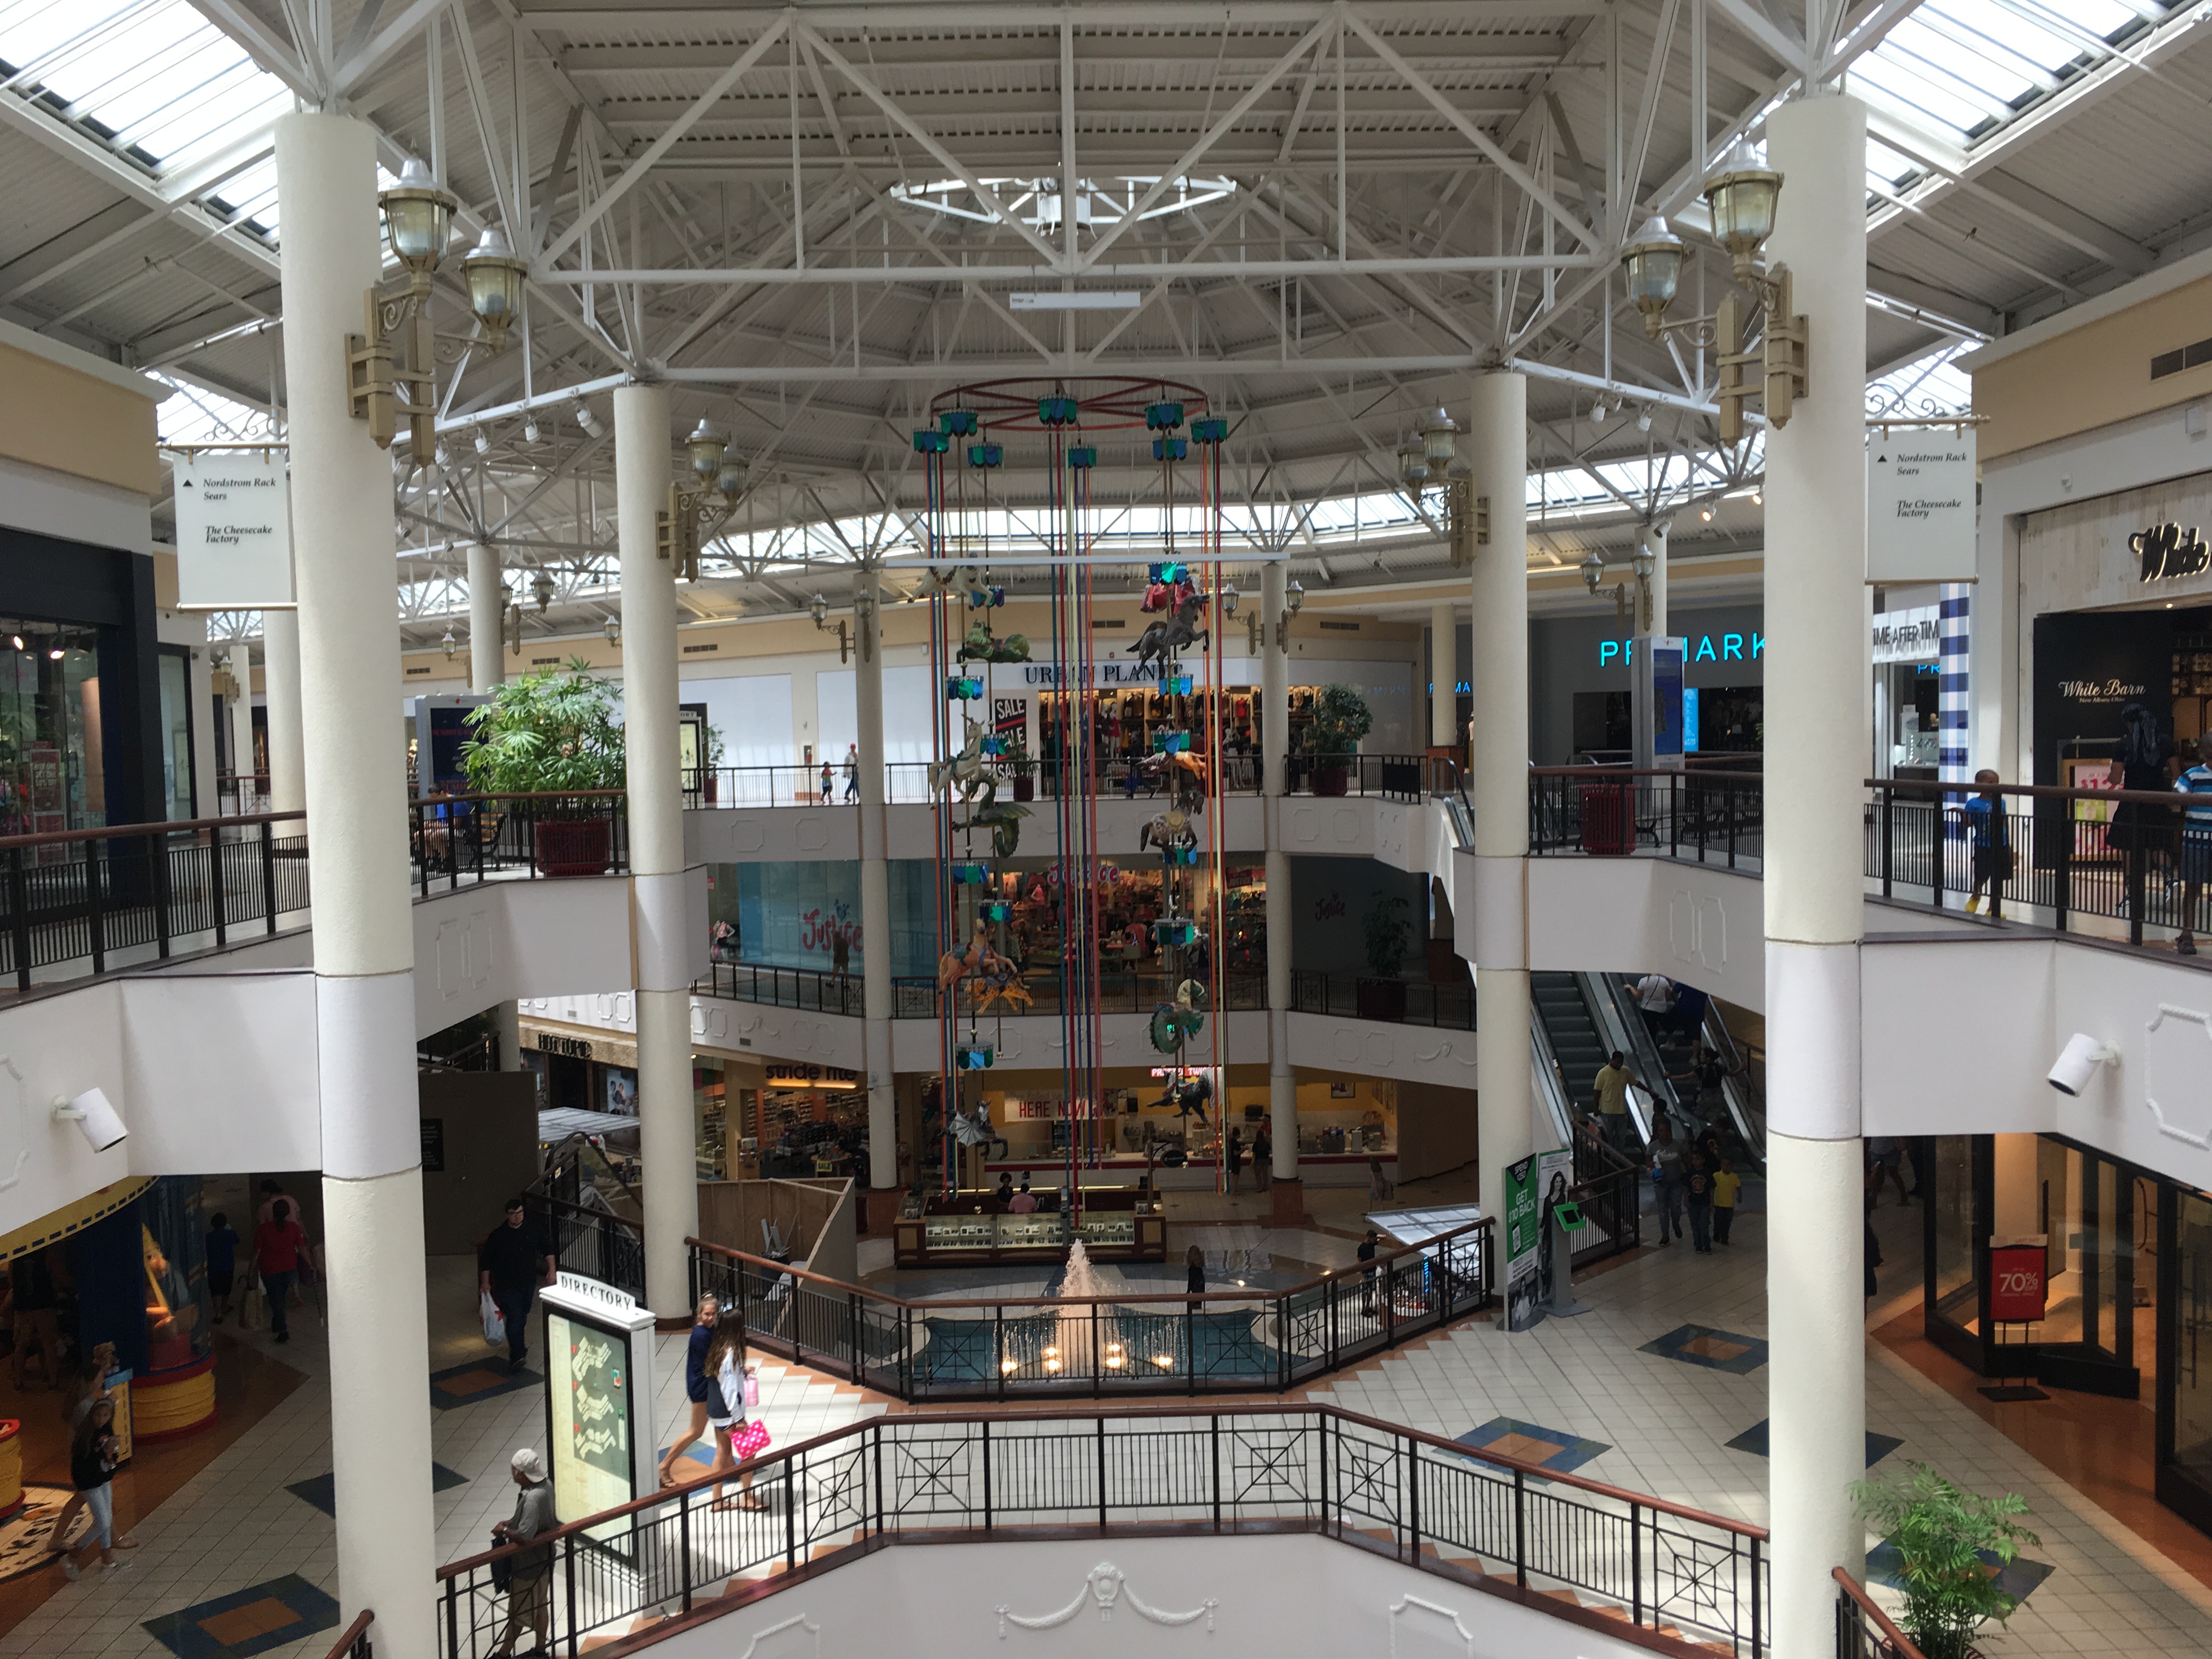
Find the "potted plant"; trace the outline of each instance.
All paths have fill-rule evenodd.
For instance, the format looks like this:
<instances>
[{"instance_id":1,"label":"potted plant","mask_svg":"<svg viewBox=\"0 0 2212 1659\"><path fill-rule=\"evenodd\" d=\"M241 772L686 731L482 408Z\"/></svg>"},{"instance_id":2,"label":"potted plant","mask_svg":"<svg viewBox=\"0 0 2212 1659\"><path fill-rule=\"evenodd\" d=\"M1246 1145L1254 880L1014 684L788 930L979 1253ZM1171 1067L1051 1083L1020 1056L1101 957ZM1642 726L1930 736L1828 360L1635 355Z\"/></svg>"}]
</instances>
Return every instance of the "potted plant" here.
<instances>
[{"instance_id":1,"label":"potted plant","mask_svg":"<svg viewBox=\"0 0 2212 1659\"><path fill-rule=\"evenodd\" d=\"M718 775L724 756L724 738L719 728L709 724L705 729L705 752L703 760L702 784L703 803L709 806L716 805L718 797Z\"/></svg>"},{"instance_id":2,"label":"potted plant","mask_svg":"<svg viewBox=\"0 0 2212 1659\"><path fill-rule=\"evenodd\" d=\"M2002 1624L2018 1604L2017 1599L1996 1586L1991 1565L2001 1571L2015 1559L2021 1544L2040 1542L2036 1534L2019 1525L2015 1518L2028 1513L2025 1501L2015 1493L1990 1499L1959 1488L1924 1464L1914 1463L1907 1475L1854 1483L1851 1492L1860 1511L1892 1541L1901 1560L1906 1606L1900 1624L1927 1659L1967 1659L1977 1652L1971 1639L1984 1620L1993 1616Z\"/></svg>"},{"instance_id":3,"label":"potted plant","mask_svg":"<svg viewBox=\"0 0 2212 1659\"><path fill-rule=\"evenodd\" d=\"M608 801L585 793L625 787L624 732L615 721L616 687L591 675L591 664L577 656L562 666L505 682L465 718L474 734L461 746L461 761L472 790L484 795L572 796L531 802L537 866L546 875L601 874L613 864L612 818Z\"/></svg>"},{"instance_id":4,"label":"potted plant","mask_svg":"<svg viewBox=\"0 0 2212 1659\"><path fill-rule=\"evenodd\" d=\"M1322 688L1315 699L1313 717L1308 733L1313 766L1312 787L1316 796L1341 796L1346 793L1349 763L1359 742L1371 731L1372 715L1365 702L1353 688L1341 684L1330 684Z\"/></svg>"},{"instance_id":5,"label":"potted plant","mask_svg":"<svg viewBox=\"0 0 2212 1659\"><path fill-rule=\"evenodd\" d=\"M1018 802L1028 802L1035 799L1036 761L1027 752L1024 735L1017 732L1008 737L1002 757L1006 763L1012 774L1012 799Z\"/></svg>"},{"instance_id":6,"label":"potted plant","mask_svg":"<svg viewBox=\"0 0 2212 1659\"><path fill-rule=\"evenodd\" d=\"M1379 896L1364 919L1368 976L1360 977L1356 985L1356 1012L1360 1018L1396 1023L1405 1018L1407 998L1406 984L1400 975L1412 931L1407 898L1401 895Z\"/></svg>"}]
</instances>

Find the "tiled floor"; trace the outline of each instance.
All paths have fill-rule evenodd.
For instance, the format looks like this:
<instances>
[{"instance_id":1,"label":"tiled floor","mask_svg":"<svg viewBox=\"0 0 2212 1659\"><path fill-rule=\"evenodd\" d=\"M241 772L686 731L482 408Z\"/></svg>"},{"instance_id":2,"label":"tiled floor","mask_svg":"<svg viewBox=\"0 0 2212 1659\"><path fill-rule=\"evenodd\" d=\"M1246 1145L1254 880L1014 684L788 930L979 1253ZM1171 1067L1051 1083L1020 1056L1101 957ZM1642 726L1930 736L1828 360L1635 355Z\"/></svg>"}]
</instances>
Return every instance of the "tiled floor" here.
<instances>
[{"instance_id":1,"label":"tiled floor","mask_svg":"<svg viewBox=\"0 0 2212 1659\"><path fill-rule=\"evenodd\" d=\"M1767 1520L1767 1459L1728 1444L1767 1416L1765 1367L1745 1372L1684 1364L1645 1347L1689 1323L1753 1337L1765 1334L1765 1214L1753 1211L1738 1219L1734 1246L1702 1257L1682 1247L1648 1250L1576 1285L1590 1314L1512 1335L1487 1322L1473 1323L1311 1392L1357 1411L1455 1438L1503 1416L1553 1425L1548 1434L1609 1443L1578 1474L1761 1523ZM1868 1342L1869 1429L1901 1442L1881 1463L1885 1472L1923 1460L1974 1490L2022 1493L2041 1541L2025 1553L2051 1569L2006 1628L1979 1638L1990 1659L2207 1653L2212 1589L2129 1530L2016 1442L1879 1341ZM1918 1304L1919 1209L1909 1206L1876 1212L1886 1262L1870 1326Z\"/></svg>"},{"instance_id":2,"label":"tiled floor","mask_svg":"<svg viewBox=\"0 0 2212 1659\"><path fill-rule=\"evenodd\" d=\"M132 1565L112 1578L95 1570L73 1585L55 1577L52 1593L0 1638L0 1659L166 1659L188 1650L193 1659L228 1659L250 1653L293 1659L322 1659L333 1636L327 1631L269 1646L253 1645L280 1628L236 1649L199 1644L180 1650L176 1626L149 1632L148 1623L213 1601L220 1612L230 1598L290 1574L325 1595L337 1594L333 1523L312 1496L332 1468L324 1331L311 1314L294 1316L292 1343L276 1350L264 1332L242 1340L306 1374L307 1380L131 1530L142 1547L126 1556ZM505 1465L517 1446L543 1447L545 1407L538 1388L489 1395L433 1413L433 1449L437 1463L464 1479L450 1485L441 1476L434 1498L439 1559L453 1559L486 1544L492 1524L512 1513L514 1498ZM856 1394L763 1362L763 1413L779 1443L788 1444L879 1410ZM477 1324L473 1264L464 1257L432 1259L428 1297L434 1329L425 1372L466 1369L488 1357ZM661 1337L656 1423L689 1421L682 1398L682 1336ZM220 1632L243 1631L255 1618L216 1623ZM256 1607L268 1598L255 1594L240 1604Z\"/></svg>"}]
</instances>

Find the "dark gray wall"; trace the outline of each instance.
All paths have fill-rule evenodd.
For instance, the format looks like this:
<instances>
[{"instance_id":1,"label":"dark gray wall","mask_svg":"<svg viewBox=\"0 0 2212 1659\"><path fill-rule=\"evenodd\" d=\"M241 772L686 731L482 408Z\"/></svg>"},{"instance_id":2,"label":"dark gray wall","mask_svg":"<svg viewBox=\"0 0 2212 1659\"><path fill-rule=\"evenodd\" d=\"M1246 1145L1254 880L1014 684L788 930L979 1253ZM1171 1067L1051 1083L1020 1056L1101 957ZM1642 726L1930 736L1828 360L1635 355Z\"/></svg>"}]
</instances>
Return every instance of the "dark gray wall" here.
<instances>
[{"instance_id":1,"label":"dark gray wall","mask_svg":"<svg viewBox=\"0 0 2212 1659\"><path fill-rule=\"evenodd\" d=\"M1561 765L1571 763L1573 696L1578 691L1628 691L1630 673L1617 649L1601 662L1603 643L1620 644L1625 635L1609 612L1596 616L1535 619L1530 623L1530 756L1537 765ZM1686 684L1697 688L1763 685L1764 659L1752 656L1755 644L1764 646L1763 607L1748 604L1675 610L1670 619L1671 632L1690 641ZM1733 634L1741 659L1727 658Z\"/></svg>"}]
</instances>

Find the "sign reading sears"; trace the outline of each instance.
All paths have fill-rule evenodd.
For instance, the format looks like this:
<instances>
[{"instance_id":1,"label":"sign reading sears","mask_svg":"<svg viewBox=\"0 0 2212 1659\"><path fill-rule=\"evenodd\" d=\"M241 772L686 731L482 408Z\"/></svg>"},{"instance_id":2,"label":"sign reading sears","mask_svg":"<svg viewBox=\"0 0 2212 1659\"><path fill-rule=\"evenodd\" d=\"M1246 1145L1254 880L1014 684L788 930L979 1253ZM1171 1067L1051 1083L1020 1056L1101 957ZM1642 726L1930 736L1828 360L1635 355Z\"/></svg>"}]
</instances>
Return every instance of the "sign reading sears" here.
<instances>
[{"instance_id":1,"label":"sign reading sears","mask_svg":"<svg viewBox=\"0 0 2212 1659\"><path fill-rule=\"evenodd\" d=\"M288 606L295 602L292 578L288 480L283 451L241 454L222 453L189 454L176 468L175 504L179 609L251 609Z\"/></svg>"},{"instance_id":2,"label":"sign reading sears","mask_svg":"<svg viewBox=\"0 0 2212 1659\"><path fill-rule=\"evenodd\" d=\"M1976 442L1971 426L1953 432L1879 433L1868 454L1868 581L1928 581L1968 582L1974 580L1977 509Z\"/></svg>"}]
</instances>

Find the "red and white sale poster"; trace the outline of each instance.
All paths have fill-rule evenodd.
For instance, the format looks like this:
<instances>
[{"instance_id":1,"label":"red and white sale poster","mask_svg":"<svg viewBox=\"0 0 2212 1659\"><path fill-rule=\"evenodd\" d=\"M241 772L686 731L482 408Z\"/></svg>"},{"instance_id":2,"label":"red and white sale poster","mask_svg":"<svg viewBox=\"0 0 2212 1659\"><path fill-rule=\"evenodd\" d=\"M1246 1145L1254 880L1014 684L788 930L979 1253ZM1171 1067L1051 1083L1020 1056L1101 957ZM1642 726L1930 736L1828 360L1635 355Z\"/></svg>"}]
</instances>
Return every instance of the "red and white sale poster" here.
<instances>
[{"instance_id":1,"label":"red and white sale poster","mask_svg":"<svg viewBox=\"0 0 2212 1659\"><path fill-rule=\"evenodd\" d=\"M2015 1323L2040 1322L2045 1317L2046 1252L2042 1244L2012 1244L1990 1248L1990 1317L1993 1322Z\"/></svg>"}]
</instances>

